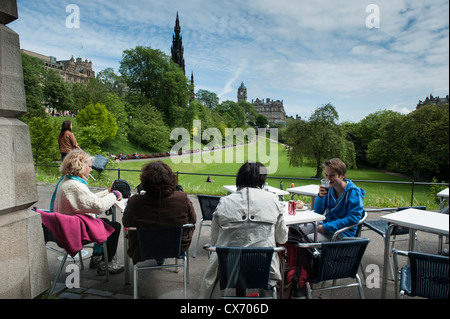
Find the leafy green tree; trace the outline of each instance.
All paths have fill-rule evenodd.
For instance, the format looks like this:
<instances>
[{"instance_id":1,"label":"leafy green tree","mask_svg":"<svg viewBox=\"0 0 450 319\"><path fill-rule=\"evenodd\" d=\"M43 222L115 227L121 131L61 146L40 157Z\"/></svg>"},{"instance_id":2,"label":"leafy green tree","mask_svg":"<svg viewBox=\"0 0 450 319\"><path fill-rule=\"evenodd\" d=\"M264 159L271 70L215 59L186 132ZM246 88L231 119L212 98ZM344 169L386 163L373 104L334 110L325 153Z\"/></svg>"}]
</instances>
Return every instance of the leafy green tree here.
<instances>
[{"instance_id":1,"label":"leafy green tree","mask_svg":"<svg viewBox=\"0 0 450 319\"><path fill-rule=\"evenodd\" d=\"M339 117L335 108L330 103L318 108L317 108L308 121L301 120L290 122L287 128L287 141L290 147L288 154L290 165L295 166L303 166L305 159L313 161L316 168L316 178L322 177L322 164L324 160L335 157L339 157L346 163L349 168L356 167L353 143L346 140L344 128L337 123Z\"/></svg>"},{"instance_id":2,"label":"leafy green tree","mask_svg":"<svg viewBox=\"0 0 450 319\"><path fill-rule=\"evenodd\" d=\"M44 73L43 85L43 89L44 99L47 107L57 109L55 110L60 111L71 110L73 103L73 99L71 90L69 84L64 81L56 70L49 70Z\"/></svg>"},{"instance_id":3,"label":"leafy green tree","mask_svg":"<svg viewBox=\"0 0 450 319\"><path fill-rule=\"evenodd\" d=\"M391 117L395 117L400 113L389 110L382 110L375 112L368 115L358 123L352 127L354 144L355 145L357 162L368 164L367 156L367 152L369 143L374 140L379 139L382 133L381 126Z\"/></svg>"},{"instance_id":4,"label":"leafy green tree","mask_svg":"<svg viewBox=\"0 0 450 319\"><path fill-rule=\"evenodd\" d=\"M239 101L238 104L244 111L245 113L247 124L252 127L255 127L256 125L256 119L258 115L258 113L255 109L253 105L251 103L243 101Z\"/></svg>"},{"instance_id":5,"label":"leafy green tree","mask_svg":"<svg viewBox=\"0 0 450 319\"><path fill-rule=\"evenodd\" d=\"M78 125L82 127L88 127L93 129L91 130L83 132L86 133L92 134L92 143L98 145L103 142L111 139L115 137L117 132L117 126L116 119L113 114L109 111L104 104L98 103L94 105L91 103L82 110L79 113L76 118ZM94 135L96 135L94 139Z\"/></svg>"},{"instance_id":6,"label":"leafy green tree","mask_svg":"<svg viewBox=\"0 0 450 319\"><path fill-rule=\"evenodd\" d=\"M425 105L407 115L403 124L404 139L405 143L408 147L409 154L408 158L409 169L415 173L416 177L437 177L440 179L448 179L449 174L449 104L442 104L440 105Z\"/></svg>"},{"instance_id":7,"label":"leafy green tree","mask_svg":"<svg viewBox=\"0 0 450 319\"><path fill-rule=\"evenodd\" d=\"M155 151L160 151L167 150L170 146L170 131L164 122L162 113L151 105L146 105L137 112L131 123L128 135L130 140L137 144L138 147L144 147L147 149Z\"/></svg>"},{"instance_id":8,"label":"leafy green tree","mask_svg":"<svg viewBox=\"0 0 450 319\"><path fill-rule=\"evenodd\" d=\"M219 103L219 99L216 93L201 89L200 89L196 92L195 97L196 95L196 100L200 102L206 107L212 110L213 109L217 107Z\"/></svg>"},{"instance_id":9,"label":"leafy green tree","mask_svg":"<svg viewBox=\"0 0 450 319\"><path fill-rule=\"evenodd\" d=\"M24 82L26 98L27 109L27 113L21 117L21 119L35 117L45 117L46 115L45 109L43 105L44 96L42 86L40 80L44 73L43 63L38 59L27 55L22 53L22 63Z\"/></svg>"},{"instance_id":10,"label":"leafy green tree","mask_svg":"<svg viewBox=\"0 0 450 319\"><path fill-rule=\"evenodd\" d=\"M152 105L164 114L166 124L170 127L179 126L183 121L183 117L186 110L190 92L190 87L189 82L181 69L172 59L161 51L147 47L138 46L135 48L124 51L119 70L123 78L132 92L143 95L148 101Z\"/></svg>"},{"instance_id":11,"label":"leafy green tree","mask_svg":"<svg viewBox=\"0 0 450 319\"><path fill-rule=\"evenodd\" d=\"M405 165L409 159L409 151L407 145L404 140L405 132L402 125L406 116L399 113L394 113L383 121L377 133L378 137L369 142L367 152L367 158L370 164L378 167L400 172L408 172L408 165Z\"/></svg>"},{"instance_id":12,"label":"leafy green tree","mask_svg":"<svg viewBox=\"0 0 450 319\"><path fill-rule=\"evenodd\" d=\"M123 96L126 89L126 84L123 78L119 75L115 74L113 68L106 68L98 73L96 79L101 83L102 83L107 91L110 92L116 93L121 97Z\"/></svg>"},{"instance_id":13,"label":"leafy green tree","mask_svg":"<svg viewBox=\"0 0 450 319\"><path fill-rule=\"evenodd\" d=\"M269 122L268 121L267 117L261 114L258 114L255 121L255 126L259 128L266 128Z\"/></svg>"},{"instance_id":14,"label":"leafy green tree","mask_svg":"<svg viewBox=\"0 0 450 319\"><path fill-rule=\"evenodd\" d=\"M59 151L57 139L59 132L58 128L52 118L46 117L43 118L39 117L34 117L29 119L27 123L29 127L30 131L30 135L32 150L34 161L36 165L43 163L47 163L58 157Z\"/></svg>"},{"instance_id":15,"label":"leafy green tree","mask_svg":"<svg viewBox=\"0 0 450 319\"><path fill-rule=\"evenodd\" d=\"M223 102L214 109L214 112L219 114L223 119L229 128L234 128L238 127L245 128L246 126L246 118L244 109L237 103L232 101L227 100Z\"/></svg>"}]
</instances>

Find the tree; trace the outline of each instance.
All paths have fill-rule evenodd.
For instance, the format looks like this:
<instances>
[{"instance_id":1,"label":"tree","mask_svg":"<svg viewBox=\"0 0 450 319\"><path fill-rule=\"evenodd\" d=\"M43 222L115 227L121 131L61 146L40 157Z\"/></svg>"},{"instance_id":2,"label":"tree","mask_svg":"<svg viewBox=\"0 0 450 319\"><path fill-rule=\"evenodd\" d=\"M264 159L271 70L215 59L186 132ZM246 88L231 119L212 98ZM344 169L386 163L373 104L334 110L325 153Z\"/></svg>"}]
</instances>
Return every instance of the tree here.
<instances>
[{"instance_id":1,"label":"tree","mask_svg":"<svg viewBox=\"0 0 450 319\"><path fill-rule=\"evenodd\" d=\"M208 90L199 89L196 93L196 100L202 103L206 107L212 110L213 109L217 107L219 103L219 99L215 93L207 91Z\"/></svg>"},{"instance_id":2,"label":"tree","mask_svg":"<svg viewBox=\"0 0 450 319\"><path fill-rule=\"evenodd\" d=\"M41 80L40 80L44 73L43 64L39 59L32 57L22 53L22 63L24 82L26 98L27 109L27 113L21 117L22 120L29 119L32 117L45 117L46 115L45 109L42 104L44 99L43 88L42 90Z\"/></svg>"},{"instance_id":3,"label":"tree","mask_svg":"<svg viewBox=\"0 0 450 319\"><path fill-rule=\"evenodd\" d=\"M261 114L258 114L255 121L255 126L259 128L266 128L269 122L268 121L267 117Z\"/></svg>"},{"instance_id":4,"label":"tree","mask_svg":"<svg viewBox=\"0 0 450 319\"><path fill-rule=\"evenodd\" d=\"M154 106L163 113L167 125L174 127L182 123L182 119L188 103L190 91L190 86L187 79L179 66L173 62L171 58L159 50L152 49L149 47L136 46L138 47L124 51L119 70L123 78L132 92L143 95L150 104Z\"/></svg>"},{"instance_id":5,"label":"tree","mask_svg":"<svg viewBox=\"0 0 450 319\"><path fill-rule=\"evenodd\" d=\"M60 76L58 71L54 70L49 70L44 73L43 92L46 105L50 108L53 108L58 111L70 110L72 106L73 102L72 94L69 86Z\"/></svg>"},{"instance_id":6,"label":"tree","mask_svg":"<svg viewBox=\"0 0 450 319\"><path fill-rule=\"evenodd\" d=\"M125 92L126 84L123 78L119 75L115 74L113 68L106 68L98 73L96 79L98 81L103 84L105 88L108 92L112 92L116 93L120 96L123 96L124 92Z\"/></svg>"},{"instance_id":7,"label":"tree","mask_svg":"<svg viewBox=\"0 0 450 319\"><path fill-rule=\"evenodd\" d=\"M89 135L92 135L93 139L91 143L98 145L103 142L111 139L115 137L117 132L117 126L116 119L112 113L108 111L105 105L98 103L94 105L91 103L82 110L79 113L76 118L78 125L84 127L88 127L93 129L90 131L85 131L85 133L89 133Z\"/></svg>"},{"instance_id":8,"label":"tree","mask_svg":"<svg viewBox=\"0 0 450 319\"><path fill-rule=\"evenodd\" d=\"M408 161L409 169L415 173L416 177L422 176L431 178L436 177L448 180L449 164L449 104L442 104L440 105L425 105L407 115L403 124L404 138L406 144L410 155Z\"/></svg>"},{"instance_id":9,"label":"tree","mask_svg":"<svg viewBox=\"0 0 450 319\"><path fill-rule=\"evenodd\" d=\"M367 152L369 143L374 140L379 139L382 133L381 128L382 126L389 118L397 116L400 113L389 110L381 110L376 112L375 112L368 115L358 123L352 127L354 134L354 142L356 150L356 157L358 163L368 163L367 156Z\"/></svg>"},{"instance_id":10,"label":"tree","mask_svg":"<svg viewBox=\"0 0 450 319\"><path fill-rule=\"evenodd\" d=\"M59 154L59 150L57 141L57 137L59 133L57 126L54 122L52 118L46 117L42 118L38 117L32 117L27 123L29 127L30 131L30 136L33 156L36 166L42 162L49 162L53 160Z\"/></svg>"},{"instance_id":11,"label":"tree","mask_svg":"<svg viewBox=\"0 0 450 319\"><path fill-rule=\"evenodd\" d=\"M353 143L350 142L345 139L345 131L343 127L337 124L339 117L335 108L330 103L318 108L317 108L308 121L301 120L290 122L287 128L287 141L290 147L288 154L290 165L295 166L303 166L305 158L312 160L316 168L316 178L322 177L322 164L324 160L335 157L339 157L346 163L349 168L356 167Z\"/></svg>"},{"instance_id":12,"label":"tree","mask_svg":"<svg viewBox=\"0 0 450 319\"><path fill-rule=\"evenodd\" d=\"M131 123L128 135L130 140L137 144L138 147L144 146L146 148L157 152L165 150L170 146L170 131L163 121L163 115L156 108L149 104L139 110Z\"/></svg>"},{"instance_id":13,"label":"tree","mask_svg":"<svg viewBox=\"0 0 450 319\"><path fill-rule=\"evenodd\" d=\"M409 151L404 141L405 132L402 126L406 116L399 113L393 113L383 121L377 133L377 138L375 138L369 142L367 150L367 159L370 164L378 167L400 172L408 172L408 165L404 165L408 160L409 156L407 155Z\"/></svg>"}]
</instances>

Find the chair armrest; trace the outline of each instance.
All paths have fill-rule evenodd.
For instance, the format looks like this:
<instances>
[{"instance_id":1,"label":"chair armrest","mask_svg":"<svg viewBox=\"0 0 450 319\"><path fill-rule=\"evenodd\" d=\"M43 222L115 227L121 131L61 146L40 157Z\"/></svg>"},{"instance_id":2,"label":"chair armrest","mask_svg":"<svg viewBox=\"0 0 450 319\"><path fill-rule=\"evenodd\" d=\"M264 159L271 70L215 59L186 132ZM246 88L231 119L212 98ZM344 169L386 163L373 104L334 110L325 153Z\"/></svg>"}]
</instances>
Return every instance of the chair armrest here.
<instances>
[{"instance_id":1,"label":"chair armrest","mask_svg":"<svg viewBox=\"0 0 450 319\"><path fill-rule=\"evenodd\" d=\"M398 260L397 256L399 255L403 256L407 256L409 255L407 251L398 250L396 249L392 249L394 262L394 270L396 274L400 274L400 272ZM397 276L396 275L394 279L397 280Z\"/></svg>"},{"instance_id":2,"label":"chair armrest","mask_svg":"<svg viewBox=\"0 0 450 319\"><path fill-rule=\"evenodd\" d=\"M128 231L136 231L137 229L137 227L126 227L125 230ZM183 228L190 228L194 227L194 224L190 223L191 224L185 224L184 223Z\"/></svg>"},{"instance_id":3,"label":"chair armrest","mask_svg":"<svg viewBox=\"0 0 450 319\"><path fill-rule=\"evenodd\" d=\"M301 248L315 248L319 249L322 248L322 243L298 243L294 246Z\"/></svg>"},{"instance_id":4,"label":"chair armrest","mask_svg":"<svg viewBox=\"0 0 450 319\"><path fill-rule=\"evenodd\" d=\"M331 241L336 241L337 236L343 232L355 227L357 227L363 224L367 218L368 216L367 212L365 211L364 211L362 216L358 223L357 223L353 225L348 226L338 230L333 234Z\"/></svg>"},{"instance_id":5,"label":"chair armrest","mask_svg":"<svg viewBox=\"0 0 450 319\"><path fill-rule=\"evenodd\" d=\"M216 251L216 247L215 246L211 247L210 246L209 244L205 244L202 248L208 251L214 251L212 252ZM280 252L285 251L285 247L281 247L282 246L278 247L273 247L275 253L276 252Z\"/></svg>"},{"instance_id":6,"label":"chair armrest","mask_svg":"<svg viewBox=\"0 0 450 319\"><path fill-rule=\"evenodd\" d=\"M396 254L404 256L408 256L409 252L407 251L400 250L394 249L392 249L392 251L395 255Z\"/></svg>"}]
</instances>

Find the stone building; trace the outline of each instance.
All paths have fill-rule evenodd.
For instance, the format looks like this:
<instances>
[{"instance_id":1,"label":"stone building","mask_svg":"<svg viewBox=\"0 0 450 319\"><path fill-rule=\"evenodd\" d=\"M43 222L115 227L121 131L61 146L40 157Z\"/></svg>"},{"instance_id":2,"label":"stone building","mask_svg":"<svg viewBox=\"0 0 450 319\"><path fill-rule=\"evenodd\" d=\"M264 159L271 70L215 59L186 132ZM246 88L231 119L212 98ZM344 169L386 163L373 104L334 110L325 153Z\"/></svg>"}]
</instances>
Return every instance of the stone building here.
<instances>
[{"instance_id":1,"label":"stone building","mask_svg":"<svg viewBox=\"0 0 450 319\"><path fill-rule=\"evenodd\" d=\"M419 102L416 107L416 109L418 109L422 106L427 105L434 105L445 104L449 104L449 95L448 95L444 98L440 98L439 96L435 97L434 98L432 94L430 94L429 98L428 95L424 101L419 100Z\"/></svg>"},{"instance_id":2,"label":"stone building","mask_svg":"<svg viewBox=\"0 0 450 319\"><path fill-rule=\"evenodd\" d=\"M277 100L275 101L268 98L264 101L257 98L256 100L251 102L255 109L258 113L263 115L267 118L270 125L276 124L280 124L285 125L286 123L286 113L283 105L283 101ZM238 89L237 99L238 97L238 102L243 101L247 102L247 89L242 81L242 83Z\"/></svg>"},{"instance_id":3,"label":"stone building","mask_svg":"<svg viewBox=\"0 0 450 319\"><path fill-rule=\"evenodd\" d=\"M69 83L87 83L90 78L95 78L95 72L92 68L92 61L88 61L87 58L84 62L80 57L74 60L73 55L70 60L65 60L57 61L55 57L51 56L47 56L34 52L28 50L22 49L21 52L30 56L40 59L43 63L46 70L51 69L58 71L63 80Z\"/></svg>"}]
</instances>

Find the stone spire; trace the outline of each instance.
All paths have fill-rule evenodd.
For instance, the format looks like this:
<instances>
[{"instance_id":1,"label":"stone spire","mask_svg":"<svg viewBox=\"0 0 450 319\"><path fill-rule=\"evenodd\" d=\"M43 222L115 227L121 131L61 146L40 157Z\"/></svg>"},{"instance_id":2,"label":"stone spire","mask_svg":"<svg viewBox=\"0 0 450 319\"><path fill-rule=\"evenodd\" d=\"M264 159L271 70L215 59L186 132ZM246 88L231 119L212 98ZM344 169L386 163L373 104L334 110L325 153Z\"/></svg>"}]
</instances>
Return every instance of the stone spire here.
<instances>
[{"instance_id":1,"label":"stone spire","mask_svg":"<svg viewBox=\"0 0 450 319\"><path fill-rule=\"evenodd\" d=\"M185 74L185 64L183 54L184 56L184 49L182 43L181 29L179 19L178 13L177 11L176 21L174 29L173 42L171 49L172 59L174 62L178 64Z\"/></svg>"}]
</instances>

